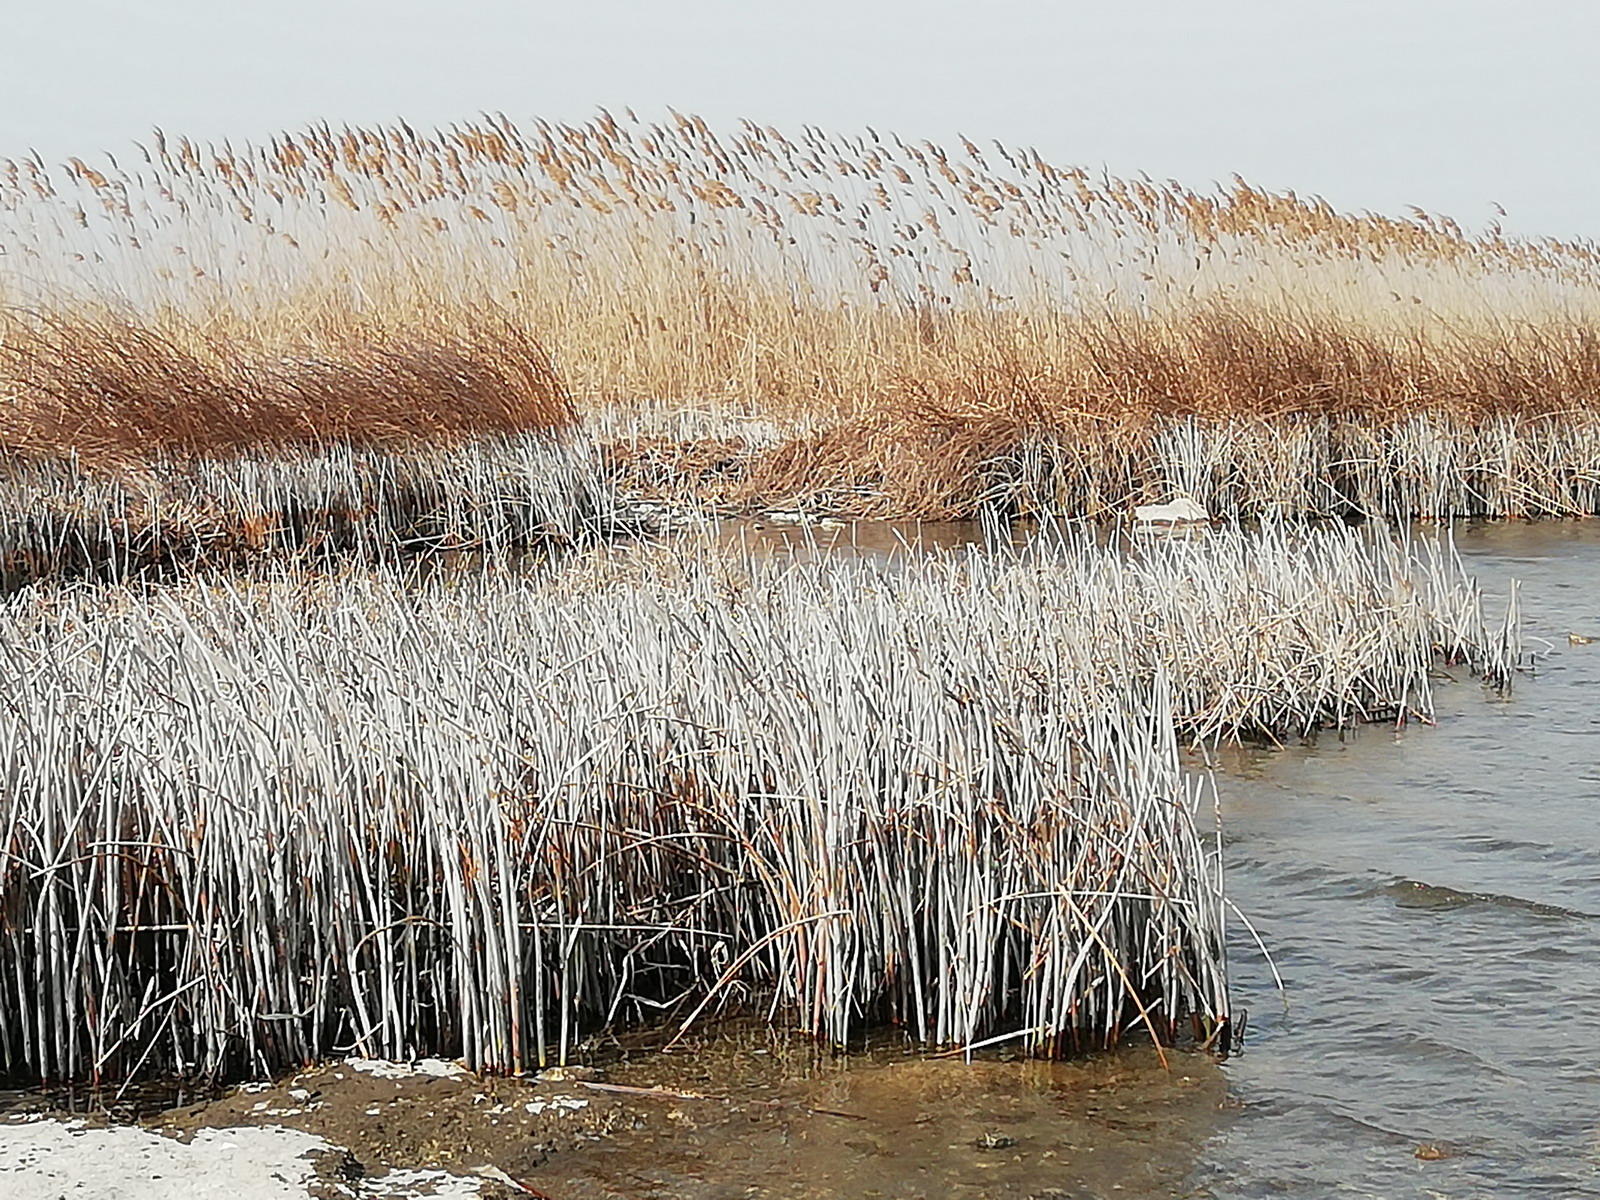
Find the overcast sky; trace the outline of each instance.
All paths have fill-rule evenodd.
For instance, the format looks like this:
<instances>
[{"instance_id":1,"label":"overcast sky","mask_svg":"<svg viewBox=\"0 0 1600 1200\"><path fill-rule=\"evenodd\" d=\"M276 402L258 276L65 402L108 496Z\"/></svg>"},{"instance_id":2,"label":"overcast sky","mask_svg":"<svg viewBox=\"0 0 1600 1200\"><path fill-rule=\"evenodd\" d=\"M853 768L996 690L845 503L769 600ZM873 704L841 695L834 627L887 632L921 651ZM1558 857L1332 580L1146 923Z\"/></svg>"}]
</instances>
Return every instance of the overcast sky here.
<instances>
[{"instance_id":1,"label":"overcast sky","mask_svg":"<svg viewBox=\"0 0 1600 1200\"><path fill-rule=\"evenodd\" d=\"M1587 0L1222 0L790 0L523 0L0 0L0 158L37 149L48 159L100 150L120 151L158 125L171 133L244 142L313 121L434 125L499 110L514 118L584 119L601 106L659 116L670 106L724 125L742 116L784 128L809 123L848 133L871 127L938 140L960 133L1036 147L1050 160L1205 185L1238 172L1256 184L1323 195L1338 207L1397 212L1412 203L1480 227L1504 204L1513 230L1561 236L1600 237L1600 158L1594 153L1600 105L1600 5Z\"/></svg>"}]
</instances>

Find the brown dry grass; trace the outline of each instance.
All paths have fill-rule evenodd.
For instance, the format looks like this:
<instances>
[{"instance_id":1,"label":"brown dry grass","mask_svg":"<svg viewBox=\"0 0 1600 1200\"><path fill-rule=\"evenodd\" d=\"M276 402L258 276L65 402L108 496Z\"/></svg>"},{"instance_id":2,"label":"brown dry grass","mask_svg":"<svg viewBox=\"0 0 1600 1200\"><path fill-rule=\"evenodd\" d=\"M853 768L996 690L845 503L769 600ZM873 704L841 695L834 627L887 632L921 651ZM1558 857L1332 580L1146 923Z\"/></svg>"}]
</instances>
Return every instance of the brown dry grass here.
<instances>
[{"instance_id":1,"label":"brown dry grass","mask_svg":"<svg viewBox=\"0 0 1600 1200\"><path fill-rule=\"evenodd\" d=\"M1372 329L1280 317L1213 304L1177 318L1100 317L1058 323L1049 337L1023 344L997 319L986 338L973 322L951 336L948 354L923 345L911 364L885 363L886 380L872 401L767 446L739 440L649 438L612 447L612 464L626 488L659 500L703 498L724 507L808 508L865 516L965 517L1006 491L998 462L1031 447L1046 447L1085 476L1115 477L1104 504L1164 499L1171 484L1154 465L1153 442L1176 422L1194 420L1215 426L1254 424L1285 429L1319 423L1386 433L1418 419L1441 421L1450 429L1479 428L1499 420L1587 429L1600 415L1600 331L1585 322L1550 320L1448 343L1380 337Z\"/></svg>"},{"instance_id":2,"label":"brown dry grass","mask_svg":"<svg viewBox=\"0 0 1600 1200\"><path fill-rule=\"evenodd\" d=\"M0 299L33 314L0 330L0 387L12 394L0 437L37 450L113 446L121 453L160 453L314 437L442 437L560 423L572 411L607 428L612 460L628 478L735 504L795 495L859 510L933 516L971 508L995 459L1040 442L1137 446L1170 421L1339 419L1381 427L1423 416L1465 425L1531 417L1592 421L1600 411L1600 256L1591 245L1466 232L1446 218L1340 214L1321 201L1236 184L1210 194L1147 180L1101 179L998 144L955 151L889 137L790 136L750 124L722 135L685 115L656 124L602 115L588 125L516 127L502 118L425 135L410 129L308 129L244 151L158 139L136 171L74 161L55 173L27 159L0 173ZM710 414L693 438L665 427L688 411Z\"/></svg>"},{"instance_id":3,"label":"brown dry grass","mask_svg":"<svg viewBox=\"0 0 1600 1200\"><path fill-rule=\"evenodd\" d=\"M217 455L329 442L364 445L420 442L444 446L469 437L566 428L574 418L571 403L539 345L510 323L467 320L446 329L417 325L403 330L352 322L334 335L275 349L234 339L209 338L180 322L176 331L119 313L80 310L70 313L31 314L7 321L0 332L0 373L10 382L10 402L0 413L0 449L32 458L48 458L69 450L86 463L107 463Z\"/></svg>"}]
</instances>

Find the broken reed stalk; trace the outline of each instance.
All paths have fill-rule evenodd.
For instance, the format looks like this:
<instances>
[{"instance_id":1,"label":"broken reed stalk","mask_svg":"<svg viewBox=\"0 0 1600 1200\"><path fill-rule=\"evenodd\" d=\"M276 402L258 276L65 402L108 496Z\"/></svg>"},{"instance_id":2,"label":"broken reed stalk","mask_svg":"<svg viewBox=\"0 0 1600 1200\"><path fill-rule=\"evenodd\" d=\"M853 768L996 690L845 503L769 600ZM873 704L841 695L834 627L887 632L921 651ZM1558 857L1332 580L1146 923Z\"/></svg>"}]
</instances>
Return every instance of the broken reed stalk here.
<instances>
[{"instance_id":1,"label":"broken reed stalk","mask_svg":"<svg viewBox=\"0 0 1600 1200\"><path fill-rule=\"evenodd\" d=\"M620 469L684 492L878 515L937 516L969 510L997 487L1023 508L1078 514L1191 486L1214 511L1255 515L1279 505L1400 517L1595 512L1600 471L1600 257L1592 245L1464 231L1447 217L1343 215L1322 201L1235 184L1215 191L1093 175L999 143L948 148L881 134L795 136L749 123L720 132L685 114L654 123L603 113L587 124L516 126L502 116L438 131L312 127L245 149L158 138L125 169L112 160L0 163L0 442L65 455L108 442L151 454L172 439L206 455L239 449L238 440L368 427L503 426L496 393L475 386L444 404L406 385L408 347L449 346L438 330L479 329L474 371L517 360L509 329L545 348L583 419L605 430ZM403 370L372 372L374 346L402 347ZM706 414L693 438L679 437L687 410Z\"/></svg>"},{"instance_id":2,"label":"broken reed stalk","mask_svg":"<svg viewBox=\"0 0 1600 1200\"><path fill-rule=\"evenodd\" d=\"M1442 650L1470 657L1491 676L1508 668L1483 624L1477 593L1447 549L1418 556L1379 538L1275 535L1149 545L1128 558L1096 546L1048 545L1011 560L968 554L785 562L682 552L634 562L607 555L535 578L493 568L407 585L384 574L198 581L170 590L34 588L4 601L0 622L0 1054L7 1073L49 1079L265 1072L339 1052L399 1058L439 1052L505 1072L564 1057L589 1030L693 1010L756 1006L835 1044L888 1021L922 1044L964 1045L1010 1033L1035 1054L1112 1044L1141 1025L1165 1041L1179 1021L1228 1017L1220 863L1207 782L1182 770L1175 737L1303 729L1428 706L1428 662Z\"/></svg>"}]
</instances>

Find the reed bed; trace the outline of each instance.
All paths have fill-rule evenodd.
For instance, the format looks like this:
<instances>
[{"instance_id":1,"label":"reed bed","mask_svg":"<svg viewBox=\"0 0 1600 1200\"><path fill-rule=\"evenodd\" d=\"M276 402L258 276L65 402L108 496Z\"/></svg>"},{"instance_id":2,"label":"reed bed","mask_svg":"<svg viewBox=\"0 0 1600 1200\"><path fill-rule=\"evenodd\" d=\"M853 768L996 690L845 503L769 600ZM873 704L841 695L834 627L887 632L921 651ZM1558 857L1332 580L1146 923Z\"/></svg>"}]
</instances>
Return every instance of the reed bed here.
<instances>
[{"instance_id":1,"label":"reed bed","mask_svg":"<svg viewBox=\"0 0 1600 1200\"><path fill-rule=\"evenodd\" d=\"M937 521L991 516L1123 519L1136 506L1186 495L1222 521L1252 522L1292 517L1341 520L1579 517L1600 512L1600 421L1587 417L1501 417L1480 421L1439 414L1379 425L1352 418L1206 419L1188 417L1108 429L1102 422L994 432L944 420L882 432L858 426L806 432L785 438L763 423L745 420L698 438L634 428L613 441L598 433L609 481L624 496L684 507L708 504L725 511L794 510L837 517L882 518L908 514Z\"/></svg>"},{"instance_id":2,"label":"reed bed","mask_svg":"<svg viewBox=\"0 0 1600 1200\"><path fill-rule=\"evenodd\" d=\"M367 446L344 444L312 445L217 458L158 461L108 473L74 461L0 463L0 592L43 579L74 578L114 582L136 576L163 576L200 566L247 565L267 558L306 563L340 558L379 563L450 552L503 554L514 550L575 546L623 528L613 495L587 442L567 436L532 435L475 439L455 445Z\"/></svg>"},{"instance_id":3,"label":"reed bed","mask_svg":"<svg viewBox=\"0 0 1600 1200\"><path fill-rule=\"evenodd\" d=\"M503 1072L565 1057L585 1034L614 1023L693 1019L731 1006L762 1009L837 1045L886 1022L933 1046L1011 1040L1038 1054L1109 1044L1140 1028L1164 1040L1191 1018L1214 1037L1229 1019L1221 864L1206 777L1184 771L1177 738L1279 733L1429 709L1429 663L1464 656L1494 682L1508 681L1514 640L1485 624L1478 593L1447 548L1332 533L1302 539L1281 532L1116 549L1048 541L1020 556L778 559L688 551L596 554L560 572L470 571L401 586L385 573L187 582L171 590L29 588L0 607L0 1050L7 1073L47 1079L264 1072L339 1052L398 1058L442 1052Z\"/></svg>"},{"instance_id":4,"label":"reed bed","mask_svg":"<svg viewBox=\"0 0 1600 1200\"><path fill-rule=\"evenodd\" d=\"M82 307L68 315L27 310L8 313L0 329L0 376L9 388L0 418L1 445L12 456L50 461L68 452L81 463L102 466L291 450L310 445L451 445L476 438L560 433L573 425L574 409L542 346L499 316L466 310L453 311L446 322L424 310L401 323L375 324L350 313L333 328L268 339L243 328L210 335L186 326L181 337L156 322L113 310Z\"/></svg>"},{"instance_id":5,"label":"reed bed","mask_svg":"<svg viewBox=\"0 0 1600 1200\"><path fill-rule=\"evenodd\" d=\"M159 404L101 394L55 360L114 325L133 365L192 359L283 399L266 425L329 432L370 410L426 428L454 409L407 388L344 386L338 372L268 371L260 364L303 361L308 340L358 364L372 340L434 345L438 328L512 329L543 347L582 420L602 430L623 479L741 504L778 496L844 512L933 517L968 512L998 485L1025 511L1076 513L1148 500L1237 458L1254 465L1213 485L1219 506L1253 516L1286 504L1396 518L1594 512L1600 363L1600 260L1593 245L1464 230L1446 217L1339 214L1321 200L1234 184L1204 192L1157 180L1099 177L996 142L945 147L884 134L788 133L750 123L718 132L690 115L653 122L603 113L586 125L515 124L501 117L435 131L314 127L255 146L205 146L161 136L129 157L0 164L0 396L0 447L28 443L64 455L110 433L57 420L55 412L113 412L116 442L156 446L214 402L182 386ZM476 362L493 366L508 350L495 338L479 338ZM682 438L681 412L705 414L697 434Z\"/></svg>"},{"instance_id":6,"label":"reed bed","mask_svg":"<svg viewBox=\"0 0 1600 1200\"><path fill-rule=\"evenodd\" d=\"M591 447L575 430L575 412L543 349L520 330L480 314L454 313L450 329L419 317L396 329L348 323L336 331L270 346L248 336L181 343L158 328L109 311L74 317L12 313L0 338L0 374L13 388L0 410L0 588L58 575L106 578L265 555L395 557L427 550L505 549L579 538L607 528L613 511Z\"/></svg>"}]
</instances>

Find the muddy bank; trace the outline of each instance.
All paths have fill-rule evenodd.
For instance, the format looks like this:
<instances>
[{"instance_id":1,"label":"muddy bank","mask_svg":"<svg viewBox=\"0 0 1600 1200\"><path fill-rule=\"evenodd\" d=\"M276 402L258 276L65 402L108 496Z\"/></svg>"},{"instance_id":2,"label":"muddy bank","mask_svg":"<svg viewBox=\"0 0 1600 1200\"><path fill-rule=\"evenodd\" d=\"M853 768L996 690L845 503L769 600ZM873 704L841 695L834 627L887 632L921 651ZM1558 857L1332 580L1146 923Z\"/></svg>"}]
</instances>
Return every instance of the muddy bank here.
<instances>
[{"instance_id":1,"label":"muddy bank","mask_svg":"<svg viewBox=\"0 0 1600 1200\"><path fill-rule=\"evenodd\" d=\"M928 1197L1091 1197L1180 1195L1199 1148L1227 1116L1223 1074L1208 1057L1169 1053L1171 1071L1163 1069L1152 1050L1138 1049L1071 1063L924 1058L883 1052L866 1058L800 1061L784 1048L721 1039L611 1073L630 1082L668 1073L680 1089L727 1097L715 1102L684 1102L548 1163L546 1191L578 1197L880 1197L899 1200Z\"/></svg>"},{"instance_id":2,"label":"muddy bank","mask_svg":"<svg viewBox=\"0 0 1600 1200\"><path fill-rule=\"evenodd\" d=\"M806 1045L751 1037L713 1040L665 1052L621 1053L601 1068L552 1070L535 1079L483 1078L436 1060L408 1067L355 1060L323 1066L274 1083L244 1085L215 1100L154 1114L135 1127L116 1127L101 1117L75 1118L70 1127L39 1112L12 1111L0 1126L0 1188L9 1197L56 1197L74 1183L130 1200L190 1194L171 1190L223 1180L233 1200L285 1197L542 1196L557 1200L756 1197L1111 1197L1179 1195L1200 1147L1227 1116L1221 1072L1206 1057L1172 1053L1169 1072L1145 1049L1073 1063L918 1058L883 1051L852 1059L818 1059Z\"/></svg>"}]
</instances>

